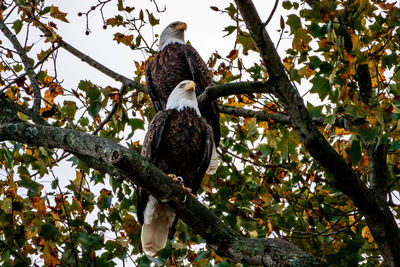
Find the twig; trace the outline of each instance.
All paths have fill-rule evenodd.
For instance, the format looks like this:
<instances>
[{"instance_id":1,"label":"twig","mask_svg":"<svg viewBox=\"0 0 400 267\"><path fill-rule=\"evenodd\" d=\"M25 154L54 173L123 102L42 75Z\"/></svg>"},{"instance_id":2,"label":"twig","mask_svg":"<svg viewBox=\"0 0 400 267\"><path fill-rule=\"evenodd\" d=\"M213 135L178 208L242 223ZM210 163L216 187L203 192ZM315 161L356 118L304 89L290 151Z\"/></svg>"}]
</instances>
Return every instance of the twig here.
<instances>
[{"instance_id":1,"label":"twig","mask_svg":"<svg viewBox=\"0 0 400 267\"><path fill-rule=\"evenodd\" d=\"M107 122L111 120L111 119L115 113L121 100L122 96L125 92L127 87L123 85L121 88L120 93L118 99L118 101L114 103L112 108L110 112L107 116L97 127L93 133L95 135L102 129Z\"/></svg>"},{"instance_id":2,"label":"twig","mask_svg":"<svg viewBox=\"0 0 400 267\"><path fill-rule=\"evenodd\" d=\"M32 110L35 112L39 113L40 109L40 105L41 99L40 89L34 69L29 59L25 50L21 45L15 35L8 29L3 20L0 19L0 29L3 33L10 41L13 45L14 47L17 51L25 67L26 72L31 82L32 87L34 96L34 101Z\"/></svg>"},{"instance_id":3,"label":"twig","mask_svg":"<svg viewBox=\"0 0 400 267\"><path fill-rule=\"evenodd\" d=\"M276 0L275 3L275 4L272 10L270 15L266 21L263 25L263 27L266 27L269 23L273 16L276 11L277 6L279 2L279 0Z\"/></svg>"},{"instance_id":4,"label":"twig","mask_svg":"<svg viewBox=\"0 0 400 267\"><path fill-rule=\"evenodd\" d=\"M62 47L69 52L99 71L108 76L128 87L133 88L141 92L145 92L144 85L115 72L104 65L93 59L79 50L77 49L60 38L58 38L57 41L60 45ZM47 28L46 26L39 21L37 21L42 26L38 28L47 36L47 35L51 36L53 34Z\"/></svg>"},{"instance_id":5,"label":"twig","mask_svg":"<svg viewBox=\"0 0 400 267\"><path fill-rule=\"evenodd\" d=\"M24 255L15 251L11 249L5 241L1 240L0 239L0 244L4 246L6 249L10 251L10 253L23 262L26 266L30 266L30 262L26 259Z\"/></svg>"},{"instance_id":6,"label":"twig","mask_svg":"<svg viewBox=\"0 0 400 267\"><path fill-rule=\"evenodd\" d=\"M35 69L45 61L47 60L50 55L60 47L60 46L58 43L56 46L52 48L52 50L48 53L39 61L33 66L33 69ZM7 88L13 84L18 80L22 78L27 75L27 73L23 73L3 87L0 91L1 92L5 91Z\"/></svg>"}]
</instances>

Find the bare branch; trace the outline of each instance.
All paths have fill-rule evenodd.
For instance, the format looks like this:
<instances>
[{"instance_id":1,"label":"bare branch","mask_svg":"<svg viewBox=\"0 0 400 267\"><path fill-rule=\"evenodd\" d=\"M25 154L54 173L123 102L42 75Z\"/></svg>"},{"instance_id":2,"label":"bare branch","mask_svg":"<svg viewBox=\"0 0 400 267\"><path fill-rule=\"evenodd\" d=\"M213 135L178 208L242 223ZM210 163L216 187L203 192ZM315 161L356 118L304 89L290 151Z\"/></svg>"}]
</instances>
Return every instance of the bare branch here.
<instances>
[{"instance_id":1,"label":"bare branch","mask_svg":"<svg viewBox=\"0 0 400 267\"><path fill-rule=\"evenodd\" d=\"M122 96L125 92L127 87L123 85L120 90L120 95L119 93L118 101L114 103L110 112L107 116L97 127L93 133L95 135L101 130L108 121L110 121L113 116L117 110L119 103L121 100Z\"/></svg>"},{"instance_id":2,"label":"bare branch","mask_svg":"<svg viewBox=\"0 0 400 267\"><path fill-rule=\"evenodd\" d=\"M33 111L39 113L40 109L41 99L40 87L38 83L36 75L34 71L34 69L29 59L25 50L21 45L16 37L8 28L5 24L3 20L0 19L0 29L3 33L10 41L18 53L25 67L26 72L31 82L31 84L34 96L34 100L33 107L32 106Z\"/></svg>"},{"instance_id":3,"label":"bare branch","mask_svg":"<svg viewBox=\"0 0 400 267\"><path fill-rule=\"evenodd\" d=\"M60 45L57 45L50 50L44 57L33 66L33 69L35 69L39 66L45 61L49 58L48 57L60 47ZM27 74L28 73L23 73L3 87L0 91L1 92L5 91L6 89L17 81L26 76Z\"/></svg>"},{"instance_id":4,"label":"bare branch","mask_svg":"<svg viewBox=\"0 0 400 267\"><path fill-rule=\"evenodd\" d=\"M278 3L279 3L279 0L276 0L273 8L270 15L266 21L263 25L265 28L268 25L276 11Z\"/></svg>"},{"instance_id":5,"label":"bare branch","mask_svg":"<svg viewBox=\"0 0 400 267\"><path fill-rule=\"evenodd\" d=\"M125 86L136 89L136 90L141 92L145 92L144 86L140 83L139 83L120 74L115 72L104 65L93 59L87 55L60 38L58 38L57 41L60 45L62 47L69 52L80 59L99 71L115 80L121 82ZM45 25L41 24L40 30L47 36L52 36L52 33L47 29Z\"/></svg>"}]
</instances>

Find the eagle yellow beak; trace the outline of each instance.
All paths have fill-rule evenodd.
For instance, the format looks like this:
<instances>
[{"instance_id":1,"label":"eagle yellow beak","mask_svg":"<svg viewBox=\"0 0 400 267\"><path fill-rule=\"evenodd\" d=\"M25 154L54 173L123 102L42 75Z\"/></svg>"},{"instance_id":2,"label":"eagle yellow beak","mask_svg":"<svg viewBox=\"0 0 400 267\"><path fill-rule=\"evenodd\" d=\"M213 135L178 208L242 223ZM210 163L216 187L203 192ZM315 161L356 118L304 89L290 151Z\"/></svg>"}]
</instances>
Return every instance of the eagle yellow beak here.
<instances>
[{"instance_id":1,"label":"eagle yellow beak","mask_svg":"<svg viewBox=\"0 0 400 267\"><path fill-rule=\"evenodd\" d=\"M195 91L195 88L196 86L194 81L189 81L185 83L183 89L187 91Z\"/></svg>"},{"instance_id":2,"label":"eagle yellow beak","mask_svg":"<svg viewBox=\"0 0 400 267\"><path fill-rule=\"evenodd\" d=\"M183 22L179 23L173 28L176 30L183 31L187 29L187 24Z\"/></svg>"}]
</instances>

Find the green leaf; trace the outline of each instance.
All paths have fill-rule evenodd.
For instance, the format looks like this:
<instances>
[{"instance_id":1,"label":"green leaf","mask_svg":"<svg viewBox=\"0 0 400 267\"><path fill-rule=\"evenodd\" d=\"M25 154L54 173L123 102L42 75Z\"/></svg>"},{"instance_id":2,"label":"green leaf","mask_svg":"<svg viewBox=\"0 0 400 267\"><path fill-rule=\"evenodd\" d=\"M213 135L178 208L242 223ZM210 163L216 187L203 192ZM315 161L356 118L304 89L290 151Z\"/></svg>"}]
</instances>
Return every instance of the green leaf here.
<instances>
[{"instance_id":1,"label":"green leaf","mask_svg":"<svg viewBox=\"0 0 400 267\"><path fill-rule=\"evenodd\" d=\"M140 119L130 119L129 122L130 127L131 125L132 131L135 131L137 129L143 129L144 131L144 121Z\"/></svg>"},{"instance_id":2,"label":"green leaf","mask_svg":"<svg viewBox=\"0 0 400 267\"><path fill-rule=\"evenodd\" d=\"M297 15L291 14L290 16L289 14L287 21L287 25L289 25L291 30L291 34L294 34L295 30L301 27L301 23L300 19Z\"/></svg>"},{"instance_id":3,"label":"green leaf","mask_svg":"<svg viewBox=\"0 0 400 267\"><path fill-rule=\"evenodd\" d=\"M229 35L234 32L237 28L237 26L229 26L225 27L223 31L228 33L225 35L224 36L224 37Z\"/></svg>"},{"instance_id":4,"label":"green leaf","mask_svg":"<svg viewBox=\"0 0 400 267\"><path fill-rule=\"evenodd\" d=\"M44 15L48 13L49 13L51 8L50 7L46 7L41 11L39 13L40 15Z\"/></svg>"},{"instance_id":5,"label":"green leaf","mask_svg":"<svg viewBox=\"0 0 400 267\"><path fill-rule=\"evenodd\" d=\"M47 49L49 50L41 50L41 51L37 56L37 57L39 61L43 59L51 50L51 48Z\"/></svg>"},{"instance_id":6,"label":"green leaf","mask_svg":"<svg viewBox=\"0 0 400 267\"><path fill-rule=\"evenodd\" d=\"M80 241L80 242L85 250L88 251L92 249L101 249L100 236L96 234L89 234L86 232L78 232L78 238Z\"/></svg>"},{"instance_id":7,"label":"green leaf","mask_svg":"<svg viewBox=\"0 0 400 267\"><path fill-rule=\"evenodd\" d=\"M322 101L327 97L331 89L330 87L329 80L320 76L315 76L311 81L312 85L313 84L312 88L310 92L313 93L317 93Z\"/></svg>"},{"instance_id":8,"label":"green leaf","mask_svg":"<svg viewBox=\"0 0 400 267\"><path fill-rule=\"evenodd\" d=\"M291 9L293 5L292 5L291 1L283 1L282 3L282 7L287 10L290 10Z\"/></svg>"},{"instance_id":9,"label":"green leaf","mask_svg":"<svg viewBox=\"0 0 400 267\"><path fill-rule=\"evenodd\" d=\"M365 138L369 141L374 141L377 135L379 130L378 127L364 127L360 126L359 128L358 126L358 132L361 136Z\"/></svg>"},{"instance_id":10,"label":"green leaf","mask_svg":"<svg viewBox=\"0 0 400 267\"><path fill-rule=\"evenodd\" d=\"M245 32L243 32L238 35L238 37L237 42L243 46L243 54L246 55L247 55L249 50L256 51L257 51L256 45L255 44L253 40L249 34Z\"/></svg>"},{"instance_id":11,"label":"green leaf","mask_svg":"<svg viewBox=\"0 0 400 267\"><path fill-rule=\"evenodd\" d=\"M12 28L15 30L16 34L17 34L21 31L23 24L21 20L16 20L13 24Z\"/></svg>"},{"instance_id":12,"label":"green leaf","mask_svg":"<svg viewBox=\"0 0 400 267\"><path fill-rule=\"evenodd\" d=\"M54 240L58 232L58 231L54 224L50 223L43 223L41 227L41 234L44 238L46 240Z\"/></svg>"},{"instance_id":13,"label":"green leaf","mask_svg":"<svg viewBox=\"0 0 400 267\"><path fill-rule=\"evenodd\" d=\"M28 178L26 178L20 177L23 178L16 183L21 187L27 188L29 190L28 193L29 196L33 196L37 194L42 186L38 183L30 179L30 177Z\"/></svg>"},{"instance_id":14,"label":"green leaf","mask_svg":"<svg viewBox=\"0 0 400 267\"><path fill-rule=\"evenodd\" d=\"M382 68L386 68L390 69L393 65L397 65L397 54L394 52L392 52L392 54L385 56L387 55L383 55L382 58Z\"/></svg>"},{"instance_id":15,"label":"green leaf","mask_svg":"<svg viewBox=\"0 0 400 267\"><path fill-rule=\"evenodd\" d=\"M63 108L62 106L61 111L64 116L72 121L73 121L75 114L77 110L77 106L75 102L73 101L64 101Z\"/></svg>"},{"instance_id":16,"label":"green leaf","mask_svg":"<svg viewBox=\"0 0 400 267\"><path fill-rule=\"evenodd\" d=\"M346 150L347 153L352 161L353 166L357 165L359 161L360 161L362 157L361 150L361 145L359 140L358 139L354 139L351 144L350 148Z\"/></svg>"},{"instance_id":17,"label":"green leaf","mask_svg":"<svg viewBox=\"0 0 400 267\"><path fill-rule=\"evenodd\" d=\"M146 9L148 16L148 20L151 25L154 26L158 24L159 24L159 22L160 20L155 18L153 14L154 13L151 13Z\"/></svg>"},{"instance_id":18,"label":"green leaf","mask_svg":"<svg viewBox=\"0 0 400 267\"><path fill-rule=\"evenodd\" d=\"M19 72L22 71L23 67L22 65L18 64L16 66L15 64L13 68L15 72Z\"/></svg>"}]
</instances>

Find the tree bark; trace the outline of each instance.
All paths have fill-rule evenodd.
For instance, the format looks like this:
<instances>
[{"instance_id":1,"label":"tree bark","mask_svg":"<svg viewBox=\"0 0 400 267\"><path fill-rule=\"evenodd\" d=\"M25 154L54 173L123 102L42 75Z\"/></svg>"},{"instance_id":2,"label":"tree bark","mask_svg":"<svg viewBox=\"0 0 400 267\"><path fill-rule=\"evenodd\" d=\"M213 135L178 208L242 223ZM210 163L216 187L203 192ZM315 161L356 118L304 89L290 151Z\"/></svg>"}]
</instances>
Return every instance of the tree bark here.
<instances>
[{"instance_id":1,"label":"tree bark","mask_svg":"<svg viewBox=\"0 0 400 267\"><path fill-rule=\"evenodd\" d=\"M379 200L374 193L365 184L345 161L332 147L314 125L299 93L292 85L286 73L281 60L266 30L252 1L250 0L235 0L236 4L250 34L254 40L264 64L271 78L274 82L273 94L281 101L291 119L293 125L299 136L301 141L314 159L318 161L320 165L324 167L329 174L331 182L336 188L350 197L365 217L372 234L381 251L386 264L390 266L400 266L400 231L387 203ZM313 1L307 1L313 4Z\"/></svg>"},{"instance_id":2,"label":"tree bark","mask_svg":"<svg viewBox=\"0 0 400 267\"><path fill-rule=\"evenodd\" d=\"M208 245L220 255L242 263L254 265L283 266L312 266L318 264L317 260L287 241L269 238L265 239L254 239L246 238L235 232L227 226L193 196L176 183L169 179L167 175L150 163L145 160L136 152L128 149L110 140L89 134L62 128L47 126L27 124L16 117L12 106L7 105L7 102L0 98L0 141L10 140L48 148L61 148L83 159L93 168L105 171L114 176L123 177L140 186L153 195L169 204L179 217L205 239Z\"/></svg>"}]
</instances>

